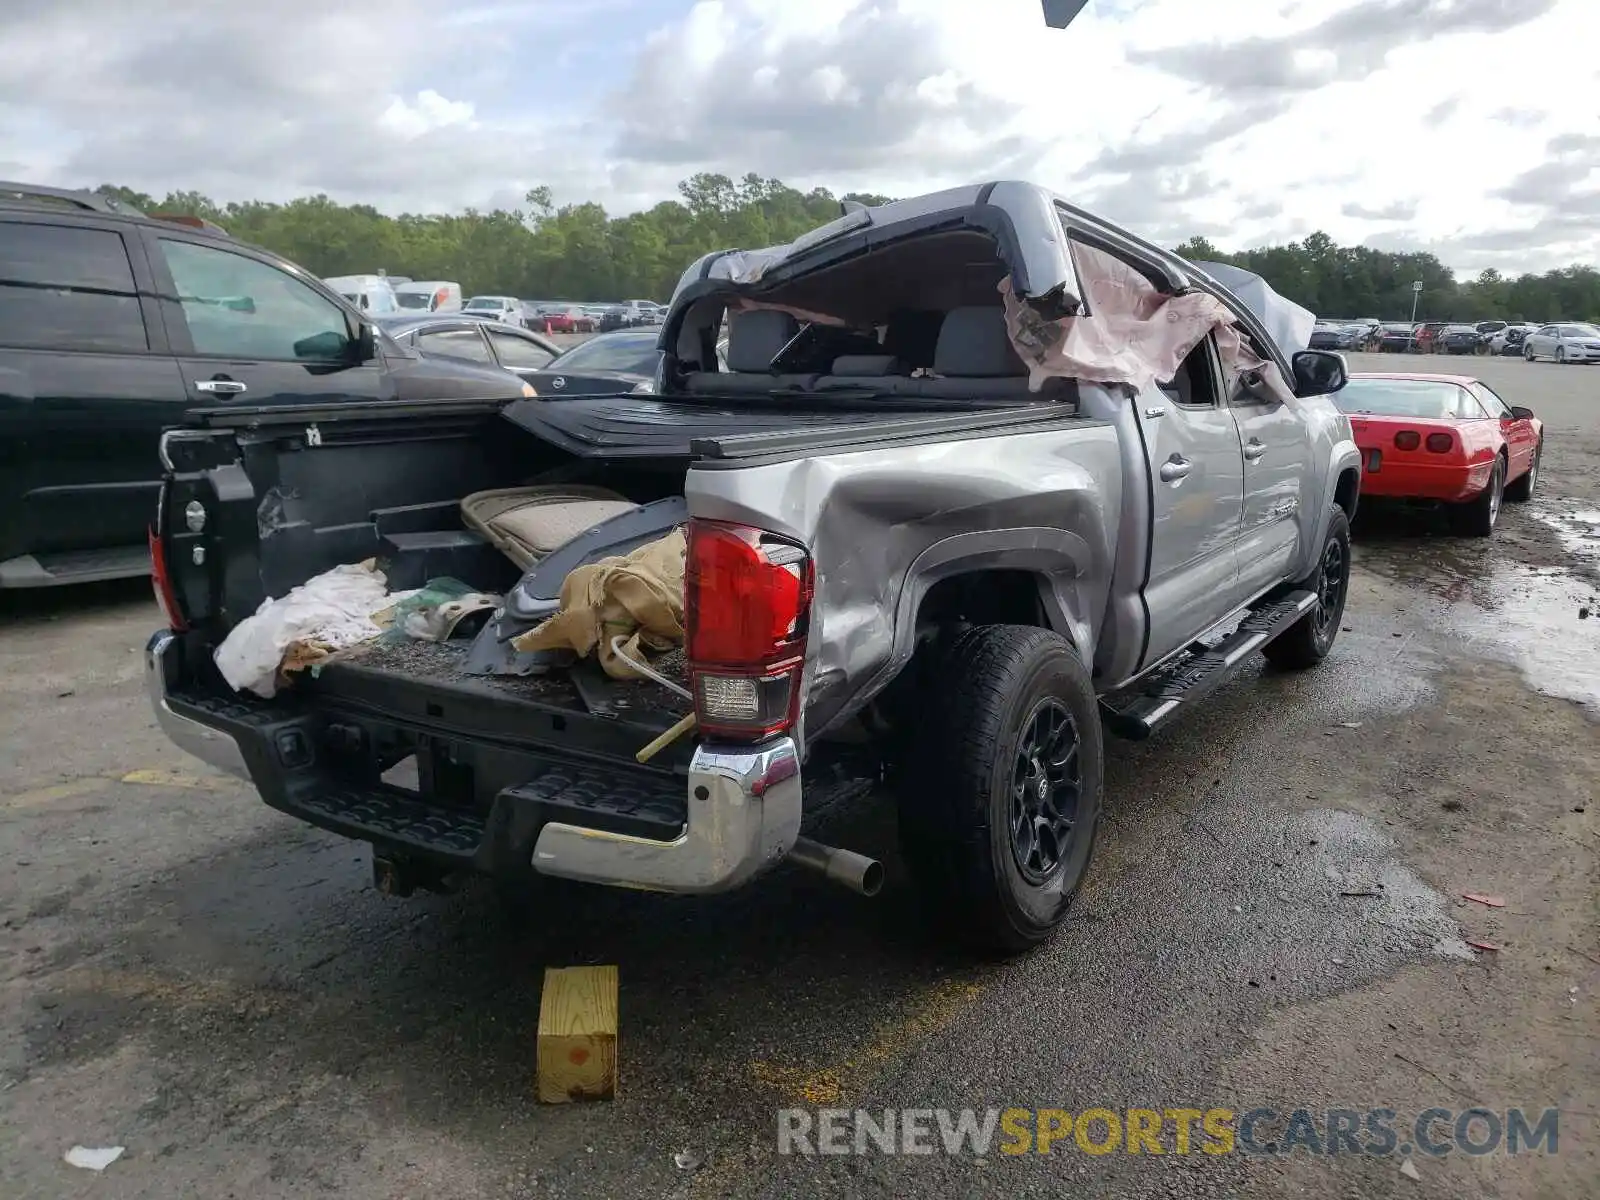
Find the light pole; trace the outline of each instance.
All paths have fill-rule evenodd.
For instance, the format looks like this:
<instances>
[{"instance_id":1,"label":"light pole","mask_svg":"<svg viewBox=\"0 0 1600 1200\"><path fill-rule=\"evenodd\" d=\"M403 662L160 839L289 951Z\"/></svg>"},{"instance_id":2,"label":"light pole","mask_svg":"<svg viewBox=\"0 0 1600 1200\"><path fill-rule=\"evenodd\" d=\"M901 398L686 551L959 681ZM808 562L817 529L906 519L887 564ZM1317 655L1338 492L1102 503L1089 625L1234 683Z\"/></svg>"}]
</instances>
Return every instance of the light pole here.
<instances>
[{"instance_id":1,"label":"light pole","mask_svg":"<svg viewBox=\"0 0 1600 1200\"><path fill-rule=\"evenodd\" d=\"M1423 287L1423 281L1417 280L1412 282L1413 301L1413 305L1411 317L1411 323L1415 325L1418 303Z\"/></svg>"}]
</instances>

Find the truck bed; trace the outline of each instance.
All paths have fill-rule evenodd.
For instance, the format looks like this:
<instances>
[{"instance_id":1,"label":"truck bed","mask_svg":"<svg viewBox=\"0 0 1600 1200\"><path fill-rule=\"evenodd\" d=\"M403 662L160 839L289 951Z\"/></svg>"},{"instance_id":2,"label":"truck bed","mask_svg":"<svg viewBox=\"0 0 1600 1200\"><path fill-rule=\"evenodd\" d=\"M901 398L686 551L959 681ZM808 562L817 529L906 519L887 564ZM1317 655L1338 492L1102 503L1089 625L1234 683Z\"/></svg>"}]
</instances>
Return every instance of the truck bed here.
<instances>
[{"instance_id":1,"label":"truck bed","mask_svg":"<svg viewBox=\"0 0 1600 1200\"><path fill-rule=\"evenodd\" d=\"M413 640L395 642L377 641L353 648L323 667L314 686L338 695L343 677L354 671L446 684L524 702L605 717L627 717L628 721L666 728L688 713L690 702L651 680L613 680L598 671L583 671L581 688L572 671L558 670L542 675L487 676L467 674L465 667L471 640L457 639L444 643ZM675 650L651 665L663 675L687 687L687 675L683 653Z\"/></svg>"}]
</instances>

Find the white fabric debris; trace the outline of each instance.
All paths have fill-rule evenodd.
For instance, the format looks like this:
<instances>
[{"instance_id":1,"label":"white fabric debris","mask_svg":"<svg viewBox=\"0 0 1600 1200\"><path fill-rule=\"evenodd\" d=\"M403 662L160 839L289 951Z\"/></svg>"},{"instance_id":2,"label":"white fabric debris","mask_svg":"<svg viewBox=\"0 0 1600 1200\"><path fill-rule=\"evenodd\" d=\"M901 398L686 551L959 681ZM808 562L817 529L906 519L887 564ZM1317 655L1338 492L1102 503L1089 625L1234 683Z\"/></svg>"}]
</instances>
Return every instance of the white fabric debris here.
<instances>
[{"instance_id":1,"label":"white fabric debris","mask_svg":"<svg viewBox=\"0 0 1600 1200\"><path fill-rule=\"evenodd\" d=\"M125 1148L121 1146L98 1148L85 1147L81 1145L74 1145L64 1154L64 1159L69 1165L98 1172L103 1171L124 1154Z\"/></svg>"},{"instance_id":2,"label":"white fabric debris","mask_svg":"<svg viewBox=\"0 0 1600 1200\"><path fill-rule=\"evenodd\" d=\"M282 598L265 600L257 612L234 627L213 654L220 673L235 690L248 690L264 698L271 698L277 690L279 669L292 644L312 645L329 654L377 636L381 631L372 616L392 604L385 575L371 563L337 566L295 588Z\"/></svg>"}]
</instances>

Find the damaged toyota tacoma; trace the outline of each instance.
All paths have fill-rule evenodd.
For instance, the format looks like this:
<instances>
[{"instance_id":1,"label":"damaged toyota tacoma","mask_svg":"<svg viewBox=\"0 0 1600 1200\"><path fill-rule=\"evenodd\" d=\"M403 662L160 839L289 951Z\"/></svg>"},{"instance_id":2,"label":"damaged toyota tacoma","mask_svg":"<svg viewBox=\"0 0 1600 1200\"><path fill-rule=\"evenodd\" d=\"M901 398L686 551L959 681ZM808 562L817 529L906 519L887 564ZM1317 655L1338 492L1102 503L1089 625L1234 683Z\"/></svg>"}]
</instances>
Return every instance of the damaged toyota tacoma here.
<instances>
[{"instance_id":1,"label":"damaged toyota tacoma","mask_svg":"<svg viewBox=\"0 0 1600 1200\"><path fill-rule=\"evenodd\" d=\"M1024 950L1058 927L1084 877L1102 816L1103 735L1146 738L1263 654L1284 670L1316 666L1340 631L1361 465L1348 423L1328 399L1347 377L1339 355L1304 349L1314 318L1237 268L1184 261L1032 184L999 181L848 212L786 247L710 254L684 272L662 329L656 394L525 398L502 405L382 403L195 411L163 440L164 489L152 541L156 586L169 623L147 646L148 689L161 726L182 749L250 781L272 808L372 845L379 885L402 893L475 872L530 890L541 876L679 893L723 892L789 860L870 894L883 878L878 862L808 838L818 795L844 777L869 781L895 799L902 856L941 929L992 950ZM224 678L218 646L273 599L324 573L374 563L396 596L448 577L492 595L488 610L440 640L377 638L254 691ZM649 638L592 637L589 647L554 649L543 631L642 554L667 568L627 576L666 605Z\"/></svg>"}]
</instances>

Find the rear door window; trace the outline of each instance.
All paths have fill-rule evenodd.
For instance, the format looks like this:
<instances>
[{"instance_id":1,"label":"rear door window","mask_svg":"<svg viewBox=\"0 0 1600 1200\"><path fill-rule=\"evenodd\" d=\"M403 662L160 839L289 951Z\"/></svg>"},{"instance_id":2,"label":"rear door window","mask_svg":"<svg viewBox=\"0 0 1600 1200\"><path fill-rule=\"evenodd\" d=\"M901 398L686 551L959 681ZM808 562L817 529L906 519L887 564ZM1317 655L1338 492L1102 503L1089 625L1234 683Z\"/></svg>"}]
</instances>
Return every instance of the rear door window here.
<instances>
[{"instance_id":1,"label":"rear door window","mask_svg":"<svg viewBox=\"0 0 1600 1200\"><path fill-rule=\"evenodd\" d=\"M477 362L492 364L494 361L479 331L474 328L422 331L416 339L417 348L425 353L430 353Z\"/></svg>"},{"instance_id":2,"label":"rear door window","mask_svg":"<svg viewBox=\"0 0 1600 1200\"><path fill-rule=\"evenodd\" d=\"M489 337L501 365L512 369L539 369L549 363L554 356L530 339L520 338L513 334L500 331L489 331Z\"/></svg>"},{"instance_id":3,"label":"rear door window","mask_svg":"<svg viewBox=\"0 0 1600 1200\"><path fill-rule=\"evenodd\" d=\"M110 230L29 222L0 222L0 344L25 348L122 352L146 351L149 345L127 249L120 234Z\"/></svg>"},{"instance_id":4,"label":"rear door window","mask_svg":"<svg viewBox=\"0 0 1600 1200\"><path fill-rule=\"evenodd\" d=\"M350 329L344 310L290 273L241 254L214 247L164 238L157 242L169 268L196 355L275 361L342 361L348 356Z\"/></svg>"}]
</instances>

